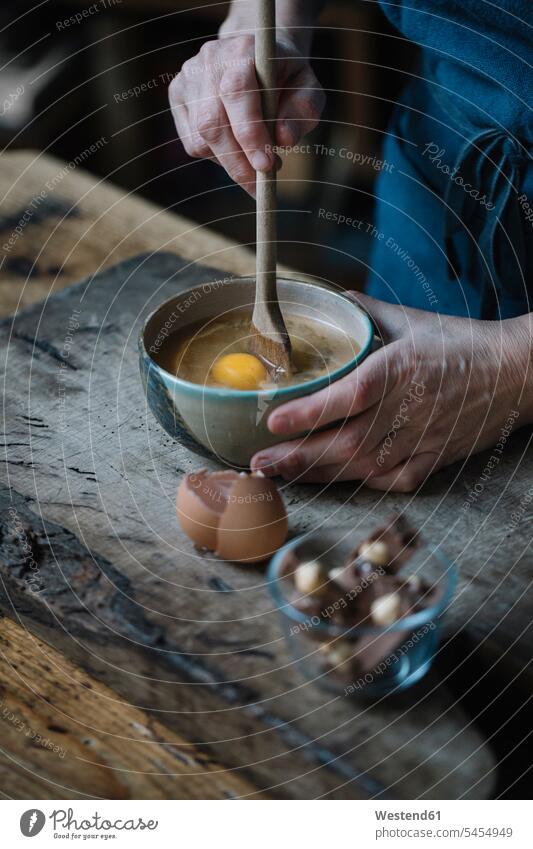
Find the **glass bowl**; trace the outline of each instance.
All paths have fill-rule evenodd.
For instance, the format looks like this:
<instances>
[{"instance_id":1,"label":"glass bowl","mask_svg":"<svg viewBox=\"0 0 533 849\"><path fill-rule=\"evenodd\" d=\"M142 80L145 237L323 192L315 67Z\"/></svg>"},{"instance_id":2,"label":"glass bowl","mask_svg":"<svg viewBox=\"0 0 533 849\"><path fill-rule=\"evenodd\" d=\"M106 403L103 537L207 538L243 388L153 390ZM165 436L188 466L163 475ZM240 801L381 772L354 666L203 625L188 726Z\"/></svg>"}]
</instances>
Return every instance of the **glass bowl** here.
<instances>
[{"instance_id":1,"label":"glass bowl","mask_svg":"<svg viewBox=\"0 0 533 849\"><path fill-rule=\"evenodd\" d=\"M360 527L356 530L337 528L314 531L292 540L280 549L270 562L268 577L269 590L279 612L283 631L294 659L307 678L336 693L376 697L406 689L422 678L430 668L438 646L443 615L452 598L456 586L457 570L438 548L425 542L421 536L410 531L406 538L414 538L414 542L403 548L397 560L402 562L397 572L399 578L422 582L418 584L422 607L385 626L373 624L370 616L354 625L340 624L333 621L349 599L346 591L337 587L338 598L332 599L330 594L319 615L294 607L295 600L301 605L309 597L297 592L291 576L299 564L317 561L328 571L344 564L349 554L370 539L379 539L383 528ZM352 592L367 592L374 580L383 575L383 567L375 566ZM393 522L382 527L392 528Z\"/></svg>"}]
</instances>

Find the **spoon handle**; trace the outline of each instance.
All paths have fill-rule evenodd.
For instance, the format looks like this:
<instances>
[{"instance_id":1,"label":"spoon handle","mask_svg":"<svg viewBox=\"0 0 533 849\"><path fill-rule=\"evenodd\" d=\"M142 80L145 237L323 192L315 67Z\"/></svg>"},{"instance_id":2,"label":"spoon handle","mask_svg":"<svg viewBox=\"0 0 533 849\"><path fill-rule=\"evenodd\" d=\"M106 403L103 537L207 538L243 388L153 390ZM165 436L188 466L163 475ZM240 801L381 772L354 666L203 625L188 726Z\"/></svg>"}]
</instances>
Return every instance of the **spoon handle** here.
<instances>
[{"instance_id":1,"label":"spoon handle","mask_svg":"<svg viewBox=\"0 0 533 849\"><path fill-rule=\"evenodd\" d=\"M269 172L257 172L256 177L257 208L256 215L256 282L258 298L265 303L277 301L276 284L277 244L276 221L276 171L273 167ZM261 91L263 116L273 140L278 97L276 78L276 27L275 0L259 0L257 12L258 16L255 38L255 64L258 81Z\"/></svg>"}]
</instances>

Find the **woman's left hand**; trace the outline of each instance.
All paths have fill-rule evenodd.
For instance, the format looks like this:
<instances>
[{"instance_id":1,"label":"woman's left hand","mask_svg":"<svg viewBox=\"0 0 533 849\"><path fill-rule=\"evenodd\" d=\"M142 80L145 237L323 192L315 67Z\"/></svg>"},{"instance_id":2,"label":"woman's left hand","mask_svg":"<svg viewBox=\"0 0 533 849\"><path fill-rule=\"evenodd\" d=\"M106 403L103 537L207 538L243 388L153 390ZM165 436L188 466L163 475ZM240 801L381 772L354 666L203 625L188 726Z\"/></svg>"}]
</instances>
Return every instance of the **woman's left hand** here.
<instances>
[{"instance_id":1,"label":"woman's left hand","mask_svg":"<svg viewBox=\"0 0 533 849\"><path fill-rule=\"evenodd\" d=\"M500 442L503 432L532 421L530 316L493 323L454 317L388 304L354 292L353 298L365 308L377 324L386 344L348 375L315 394L292 401L274 410L267 421L270 431L293 439L256 453L251 464L253 470L301 482L323 482L361 479L371 488L407 492L416 489L429 474L446 465ZM294 438L303 432L309 432L305 437Z\"/></svg>"}]
</instances>

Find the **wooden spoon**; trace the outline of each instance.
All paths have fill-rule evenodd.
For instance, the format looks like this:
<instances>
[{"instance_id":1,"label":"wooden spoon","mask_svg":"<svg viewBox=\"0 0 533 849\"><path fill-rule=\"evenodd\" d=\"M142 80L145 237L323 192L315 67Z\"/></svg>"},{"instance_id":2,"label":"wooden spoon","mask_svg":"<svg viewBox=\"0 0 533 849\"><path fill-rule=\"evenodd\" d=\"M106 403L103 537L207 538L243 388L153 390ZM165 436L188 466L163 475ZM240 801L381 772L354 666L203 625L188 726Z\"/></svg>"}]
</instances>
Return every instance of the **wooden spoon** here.
<instances>
[{"instance_id":1,"label":"wooden spoon","mask_svg":"<svg viewBox=\"0 0 533 849\"><path fill-rule=\"evenodd\" d=\"M268 172L256 172L256 282L255 303L252 318L250 351L263 360L274 377L291 372L291 347L289 337L278 302L276 274L277 252L276 209L276 167ZM255 68L262 96L263 117L273 136L272 130L276 115L277 102L276 41L275 0L261 0L258 4L258 18L255 37Z\"/></svg>"}]
</instances>

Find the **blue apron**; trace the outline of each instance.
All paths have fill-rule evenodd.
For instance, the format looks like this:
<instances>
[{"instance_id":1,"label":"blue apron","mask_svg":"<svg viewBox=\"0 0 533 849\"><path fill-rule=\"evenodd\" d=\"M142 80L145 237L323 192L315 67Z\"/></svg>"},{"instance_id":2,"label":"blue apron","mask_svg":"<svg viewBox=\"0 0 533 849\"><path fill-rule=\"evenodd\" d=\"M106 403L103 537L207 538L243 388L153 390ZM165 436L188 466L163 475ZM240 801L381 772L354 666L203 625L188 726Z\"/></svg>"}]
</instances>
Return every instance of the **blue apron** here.
<instances>
[{"instance_id":1,"label":"blue apron","mask_svg":"<svg viewBox=\"0 0 533 849\"><path fill-rule=\"evenodd\" d=\"M409 7L381 2L386 13L405 36L423 48L421 62L399 100L386 135L382 156L389 166L380 173L376 186L377 212L367 291L379 299L427 310L476 318L503 319L533 311L533 178L533 0L469 0L410 0Z\"/></svg>"}]
</instances>

